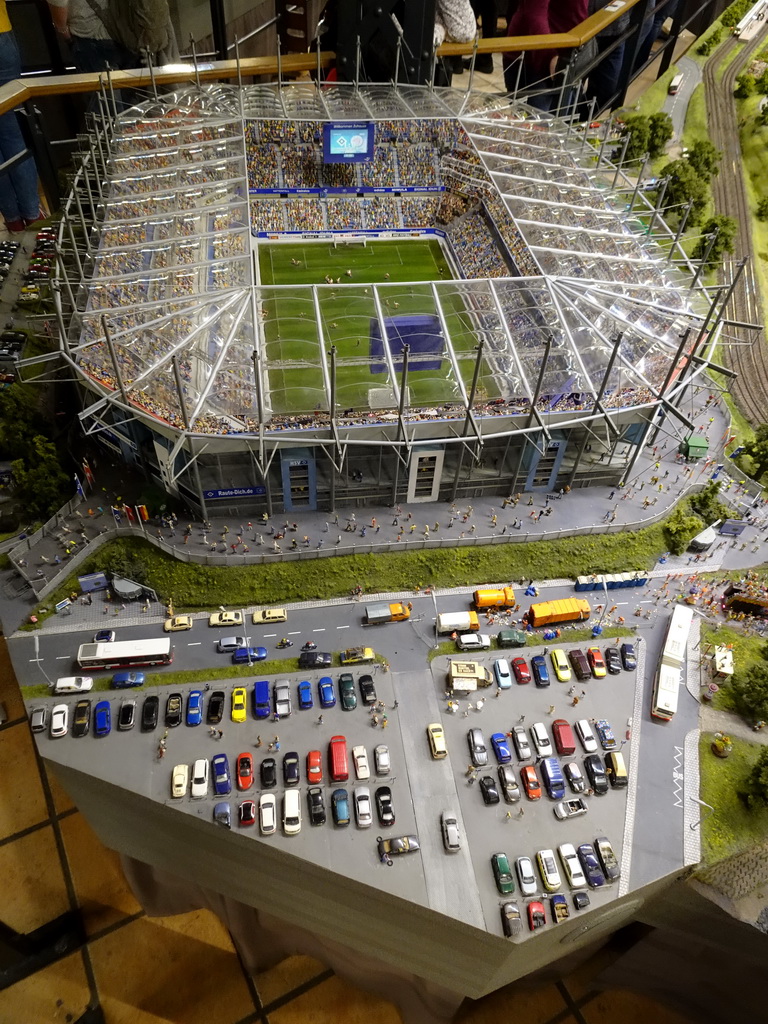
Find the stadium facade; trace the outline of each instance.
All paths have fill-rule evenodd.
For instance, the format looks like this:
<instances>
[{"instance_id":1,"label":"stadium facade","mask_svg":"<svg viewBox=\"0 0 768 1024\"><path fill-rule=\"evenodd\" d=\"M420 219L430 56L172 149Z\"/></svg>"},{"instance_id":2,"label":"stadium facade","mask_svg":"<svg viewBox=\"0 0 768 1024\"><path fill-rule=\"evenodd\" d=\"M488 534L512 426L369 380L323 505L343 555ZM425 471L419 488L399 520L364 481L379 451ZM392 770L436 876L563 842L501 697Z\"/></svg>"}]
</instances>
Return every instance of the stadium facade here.
<instances>
[{"instance_id":1,"label":"stadium facade","mask_svg":"<svg viewBox=\"0 0 768 1024\"><path fill-rule=\"evenodd\" d=\"M612 164L607 129L584 132L506 97L422 86L296 84L193 88L140 104L110 119L100 118L86 142L62 223L55 295L60 353L79 381L82 428L123 460L135 464L203 515L438 501L617 482L629 474L638 450L658 428L678 439L691 432L682 397L702 380L723 314L695 284L694 268L638 183ZM329 157L329 126L361 128L339 144L362 146L362 160Z\"/></svg>"}]
</instances>

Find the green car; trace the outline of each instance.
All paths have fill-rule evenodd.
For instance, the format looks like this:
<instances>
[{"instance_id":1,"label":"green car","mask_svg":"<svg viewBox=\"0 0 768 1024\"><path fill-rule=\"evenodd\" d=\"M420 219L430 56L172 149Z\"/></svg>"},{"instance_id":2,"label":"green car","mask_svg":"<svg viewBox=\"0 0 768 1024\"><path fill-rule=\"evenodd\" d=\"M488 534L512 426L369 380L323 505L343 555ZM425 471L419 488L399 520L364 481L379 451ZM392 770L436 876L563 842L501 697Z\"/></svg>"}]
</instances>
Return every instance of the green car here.
<instances>
[{"instance_id":1,"label":"green car","mask_svg":"<svg viewBox=\"0 0 768 1024\"><path fill-rule=\"evenodd\" d=\"M515 891L515 884L506 853L496 853L492 855L491 862L494 875L498 891L503 895L510 894Z\"/></svg>"},{"instance_id":2,"label":"green car","mask_svg":"<svg viewBox=\"0 0 768 1024\"><path fill-rule=\"evenodd\" d=\"M350 673L342 673L339 677L338 682L341 706L344 711L350 711L355 709L357 705L357 700L354 683L354 676Z\"/></svg>"}]
</instances>

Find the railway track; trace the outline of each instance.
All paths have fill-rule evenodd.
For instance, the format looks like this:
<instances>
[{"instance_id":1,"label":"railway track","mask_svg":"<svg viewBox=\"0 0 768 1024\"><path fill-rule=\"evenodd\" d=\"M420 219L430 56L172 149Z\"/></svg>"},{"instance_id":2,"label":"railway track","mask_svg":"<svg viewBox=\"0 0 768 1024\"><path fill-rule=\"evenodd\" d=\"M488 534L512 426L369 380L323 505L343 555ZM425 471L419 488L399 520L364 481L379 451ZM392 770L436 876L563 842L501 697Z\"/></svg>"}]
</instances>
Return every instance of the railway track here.
<instances>
[{"instance_id":1,"label":"railway track","mask_svg":"<svg viewBox=\"0 0 768 1024\"><path fill-rule=\"evenodd\" d=\"M755 50L763 45L768 29L768 23L760 34L750 41L728 67L718 83L716 76L717 66L740 44L734 36L718 51L718 59L709 61L705 66L703 76L711 142L723 153L720 173L712 180L712 192L716 213L733 217L738 226L734 246L733 260L747 259L741 282L735 290L727 310L729 319L763 324L763 303L754 268L750 213L743 173L739 135L733 92L736 78ZM728 333L737 338L737 343L723 346L723 363L739 375L729 389L741 411L754 427L768 419L768 349L763 330L757 335L729 327ZM732 264L722 267L720 279L728 287L732 282L736 267Z\"/></svg>"}]
</instances>

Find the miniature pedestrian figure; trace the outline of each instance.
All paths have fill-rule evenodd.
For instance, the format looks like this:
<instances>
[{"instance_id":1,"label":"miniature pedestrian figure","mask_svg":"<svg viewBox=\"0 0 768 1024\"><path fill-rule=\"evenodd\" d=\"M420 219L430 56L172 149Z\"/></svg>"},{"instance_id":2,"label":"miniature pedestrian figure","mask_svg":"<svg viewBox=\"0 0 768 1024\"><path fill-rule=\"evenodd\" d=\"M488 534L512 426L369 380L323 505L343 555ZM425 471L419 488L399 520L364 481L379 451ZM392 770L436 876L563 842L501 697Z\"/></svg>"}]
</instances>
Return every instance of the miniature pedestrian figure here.
<instances>
[{"instance_id":1,"label":"miniature pedestrian figure","mask_svg":"<svg viewBox=\"0 0 768 1024\"><path fill-rule=\"evenodd\" d=\"M554 714L555 710L555 705L550 705L548 710L548 714L550 715Z\"/></svg>"},{"instance_id":2,"label":"miniature pedestrian figure","mask_svg":"<svg viewBox=\"0 0 768 1024\"><path fill-rule=\"evenodd\" d=\"M522 818L524 815L524 809L521 805L518 810L517 817L518 818Z\"/></svg>"},{"instance_id":3,"label":"miniature pedestrian figure","mask_svg":"<svg viewBox=\"0 0 768 1024\"><path fill-rule=\"evenodd\" d=\"M256 748L260 748L262 745L262 740L260 735L257 735L255 746Z\"/></svg>"},{"instance_id":4,"label":"miniature pedestrian figure","mask_svg":"<svg viewBox=\"0 0 768 1024\"><path fill-rule=\"evenodd\" d=\"M392 709L397 709L399 706L399 702L396 698L392 706Z\"/></svg>"},{"instance_id":5,"label":"miniature pedestrian figure","mask_svg":"<svg viewBox=\"0 0 768 1024\"><path fill-rule=\"evenodd\" d=\"M501 690L497 687L497 688L494 694L494 698L499 698L501 694Z\"/></svg>"},{"instance_id":6,"label":"miniature pedestrian figure","mask_svg":"<svg viewBox=\"0 0 768 1024\"><path fill-rule=\"evenodd\" d=\"M381 726L382 724L382 729L386 729L388 726L388 719L386 715L385 714L382 718Z\"/></svg>"},{"instance_id":7,"label":"miniature pedestrian figure","mask_svg":"<svg viewBox=\"0 0 768 1024\"><path fill-rule=\"evenodd\" d=\"M324 721L324 717L322 713L321 713L318 718L318 725L322 725Z\"/></svg>"},{"instance_id":8,"label":"miniature pedestrian figure","mask_svg":"<svg viewBox=\"0 0 768 1024\"><path fill-rule=\"evenodd\" d=\"M579 703L580 699L579 697L574 695L571 702L571 706L577 706Z\"/></svg>"},{"instance_id":9,"label":"miniature pedestrian figure","mask_svg":"<svg viewBox=\"0 0 768 1024\"><path fill-rule=\"evenodd\" d=\"M216 728L212 726L209 729L209 733L211 737L215 737L217 732Z\"/></svg>"},{"instance_id":10,"label":"miniature pedestrian figure","mask_svg":"<svg viewBox=\"0 0 768 1024\"><path fill-rule=\"evenodd\" d=\"M512 816L511 812L509 811L507 811L505 816L505 820L511 820Z\"/></svg>"},{"instance_id":11,"label":"miniature pedestrian figure","mask_svg":"<svg viewBox=\"0 0 768 1024\"><path fill-rule=\"evenodd\" d=\"M378 726L379 722L379 717L375 713L372 717L372 723L374 727Z\"/></svg>"},{"instance_id":12,"label":"miniature pedestrian figure","mask_svg":"<svg viewBox=\"0 0 768 1024\"><path fill-rule=\"evenodd\" d=\"M218 740L222 740L224 735L223 730L219 729L218 732Z\"/></svg>"},{"instance_id":13,"label":"miniature pedestrian figure","mask_svg":"<svg viewBox=\"0 0 768 1024\"><path fill-rule=\"evenodd\" d=\"M518 720L518 724L523 724L525 721L525 715L523 714L519 716Z\"/></svg>"},{"instance_id":14,"label":"miniature pedestrian figure","mask_svg":"<svg viewBox=\"0 0 768 1024\"><path fill-rule=\"evenodd\" d=\"M580 696L581 699L584 699L586 696L586 690L582 690Z\"/></svg>"}]
</instances>

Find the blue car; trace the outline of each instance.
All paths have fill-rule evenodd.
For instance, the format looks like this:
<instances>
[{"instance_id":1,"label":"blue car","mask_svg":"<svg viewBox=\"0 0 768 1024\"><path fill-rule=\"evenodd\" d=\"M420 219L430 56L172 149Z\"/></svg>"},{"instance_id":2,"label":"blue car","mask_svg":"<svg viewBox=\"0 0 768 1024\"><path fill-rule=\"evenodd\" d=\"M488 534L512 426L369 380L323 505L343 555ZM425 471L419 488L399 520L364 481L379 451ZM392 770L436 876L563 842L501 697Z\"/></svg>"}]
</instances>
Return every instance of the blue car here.
<instances>
[{"instance_id":1,"label":"blue car","mask_svg":"<svg viewBox=\"0 0 768 1024\"><path fill-rule=\"evenodd\" d=\"M335 825L338 827L348 826L350 821L349 814L349 803L347 790L343 789L337 789L333 791L331 800L332 806L332 813Z\"/></svg>"},{"instance_id":2,"label":"blue car","mask_svg":"<svg viewBox=\"0 0 768 1024\"><path fill-rule=\"evenodd\" d=\"M545 657L541 655L536 655L530 660L536 687L546 687L550 685L550 679Z\"/></svg>"},{"instance_id":3,"label":"blue car","mask_svg":"<svg viewBox=\"0 0 768 1024\"><path fill-rule=\"evenodd\" d=\"M227 755L222 753L215 755L212 759L212 769L215 795L228 795L231 791L231 786L229 765Z\"/></svg>"},{"instance_id":4,"label":"blue car","mask_svg":"<svg viewBox=\"0 0 768 1024\"><path fill-rule=\"evenodd\" d=\"M300 709L311 709L313 706L313 701L311 685L308 681L304 681L298 684L298 700Z\"/></svg>"},{"instance_id":5,"label":"blue car","mask_svg":"<svg viewBox=\"0 0 768 1024\"><path fill-rule=\"evenodd\" d=\"M496 733L491 735L491 742L497 761L501 764L507 763L511 761L511 752L507 738L504 733Z\"/></svg>"},{"instance_id":6,"label":"blue car","mask_svg":"<svg viewBox=\"0 0 768 1024\"><path fill-rule=\"evenodd\" d=\"M330 677L322 677L318 683L318 691L320 704L322 708L329 708L335 706L336 700L333 682Z\"/></svg>"},{"instance_id":7,"label":"blue car","mask_svg":"<svg viewBox=\"0 0 768 1024\"><path fill-rule=\"evenodd\" d=\"M111 709L109 701L101 701L96 704L94 715L94 725L93 730L95 735L101 737L108 735L111 730Z\"/></svg>"},{"instance_id":8,"label":"blue car","mask_svg":"<svg viewBox=\"0 0 768 1024\"><path fill-rule=\"evenodd\" d=\"M592 888L600 887L605 885L605 877L602 871L594 849L592 845L588 843L584 843L579 846L577 850L577 855L587 880L588 885Z\"/></svg>"},{"instance_id":9,"label":"blue car","mask_svg":"<svg viewBox=\"0 0 768 1024\"><path fill-rule=\"evenodd\" d=\"M202 692L198 690L192 690L188 696L187 701L186 724L189 726L196 726L200 724L202 720L203 700Z\"/></svg>"},{"instance_id":10,"label":"blue car","mask_svg":"<svg viewBox=\"0 0 768 1024\"><path fill-rule=\"evenodd\" d=\"M596 730L602 746L604 750L608 751L616 749L618 745L611 727L607 720L600 719L595 724Z\"/></svg>"},{"instance_id":11,"label":"blue car","mask_svg":"<svg viewBox=\"0 0 768 1024\"><path fill-rule=\"evenodd\" d=\"M259 661L265 660L267 656L267 649L261 645L257 647L245 647L237 648L232 654L232 664L248 664Z\"/></svg>"},{"instance_id":12,"label":"blue car","mask_svg":"<svg viewBox=\"0 0 768 1024\"><path fill-rule=\"evenodd\" d=\"M136 671L126 671L113 674L112 685L115 688L126 688L143 686L145 682L145 676L144 672Z\"/></svg>"}]
</instances>

